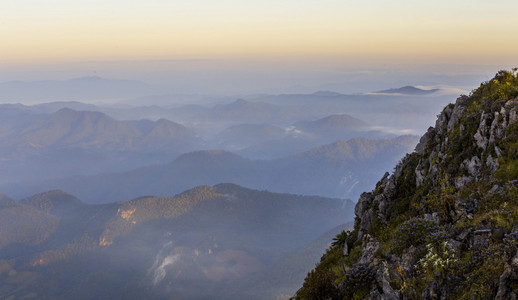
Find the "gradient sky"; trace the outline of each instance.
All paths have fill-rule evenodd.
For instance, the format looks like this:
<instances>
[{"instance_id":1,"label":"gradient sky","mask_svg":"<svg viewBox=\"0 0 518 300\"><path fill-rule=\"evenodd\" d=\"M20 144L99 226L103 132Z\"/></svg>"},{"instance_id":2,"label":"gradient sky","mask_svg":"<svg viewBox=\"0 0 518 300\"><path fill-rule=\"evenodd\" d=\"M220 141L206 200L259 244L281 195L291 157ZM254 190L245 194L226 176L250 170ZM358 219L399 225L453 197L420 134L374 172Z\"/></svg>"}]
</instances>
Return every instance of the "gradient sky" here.
<instances>
[{"instance_id":1,"label":"gradient sky","mask_svg":"<svg viewBox=\"0 0 518 300\"><path fill-rule=\"evenodd\" d=\"M0 34L2 41L0 56L3 61L38 61L138 59L149 59L239 57L321 57L348 56L362 58L381 56L390 59L420 59L431 61L493 62L516 58L518 51L518 0L427 0L368 0L358 1L336 0L286 0L282 1L208 0L175 1L159 0L1 0L0 5Z\"/></svg>"},{"instance_id":2,"label":"gradient sky","mask_svg":"<svg viewBox=\"0 0 518 300\"><path fill-rule=\"evenodd\" d=\"M344 64L392 63L403 64L466 64L515 66L518 59L518 0L364 0L360 1L340 0L217 0L191 0L187 1L143 0L0 0L0 65L5 71L0 80L6 78L5 70L18 66L18 70L44 64L87 62L186 60L267 61L271 63L313 64L319 68Z\"/></svg>"}]
</instances>

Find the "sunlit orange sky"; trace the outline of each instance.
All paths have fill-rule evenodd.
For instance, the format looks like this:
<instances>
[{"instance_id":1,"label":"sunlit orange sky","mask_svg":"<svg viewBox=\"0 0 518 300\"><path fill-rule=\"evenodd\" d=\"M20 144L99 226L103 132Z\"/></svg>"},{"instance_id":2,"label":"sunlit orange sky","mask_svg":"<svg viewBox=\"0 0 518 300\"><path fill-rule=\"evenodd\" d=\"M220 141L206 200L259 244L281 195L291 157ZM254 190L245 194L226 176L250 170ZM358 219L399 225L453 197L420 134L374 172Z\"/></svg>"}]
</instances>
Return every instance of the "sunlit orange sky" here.
<instances>
[{"instance_id":1,"label":"sunlit orange sky","mask_svg":"<svg viewBox=\"0 0 518 300\"><path fill-rule=\"evenodd\" d=\"M258 66L286 64L295 70L303 65L312 66L317 70L340 66L353 66L358 67L376 64L477 65L513 67L518 60L518 1L514 0L391 0L366 0L360 1L338 0L253 0L201 0L179 1L157 0L0 0L0 54L1 80L45 77L45 66L72 70L74 63L97 62L96 66L85 72L102 71L101 62L137 61L144 70L144 61L225 61L226 65L240 64L241 68L251 62ZM113 64L105 73L115 76ZM86 70L76 66L75 76ZM199 64L193 67L203 69Z\"/></svg>"}]
</instances>

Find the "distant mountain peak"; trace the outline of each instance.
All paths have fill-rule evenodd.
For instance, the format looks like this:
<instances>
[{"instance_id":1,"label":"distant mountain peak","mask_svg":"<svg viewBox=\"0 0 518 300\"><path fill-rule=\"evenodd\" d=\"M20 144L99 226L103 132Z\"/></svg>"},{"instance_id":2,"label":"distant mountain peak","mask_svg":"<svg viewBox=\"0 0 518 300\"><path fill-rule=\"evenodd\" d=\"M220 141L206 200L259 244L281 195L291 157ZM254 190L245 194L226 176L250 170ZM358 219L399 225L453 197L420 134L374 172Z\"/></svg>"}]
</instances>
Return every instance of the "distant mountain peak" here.
<instances>
[{"instance_id":1,"label":"distant mountain peak","mask_svg":"<svg viewBox=\"0 0 518 300\"><path fill-rule=\"evenodd\" d=\"M417 87L408 85L403 87L390 89L375 92L373 93L389 94L393 94L414 95L425 95L434 93L440 90L438 89L430 89L430 90L418 88Z\"/></svg>"},{"instance_id":2,"label":"distant mountain peak","mask_svg":"<svg viewBox=\"0 0 518 300\"><path fill-rule=\"evenodd\" d=\"M53 114L67 114L78 113L79 111L72 109L68 107L64 107L60 109Z\"/></svg>"},{"instance_id":3,"label":"distant mountain peak","mask_svg":"<svg viewBox=\"0 0 518 300\"><path fill-rule=\"evenodd\" d=\"M107 115L101 112L96 111L78 110L73 109L68 107L64 107L55 112L50 116L52 116L56 118L63 117L72 117L76 118L82 116L87 116L106 119L115 121L114 119Z\"/></svg>"}]
</instances>

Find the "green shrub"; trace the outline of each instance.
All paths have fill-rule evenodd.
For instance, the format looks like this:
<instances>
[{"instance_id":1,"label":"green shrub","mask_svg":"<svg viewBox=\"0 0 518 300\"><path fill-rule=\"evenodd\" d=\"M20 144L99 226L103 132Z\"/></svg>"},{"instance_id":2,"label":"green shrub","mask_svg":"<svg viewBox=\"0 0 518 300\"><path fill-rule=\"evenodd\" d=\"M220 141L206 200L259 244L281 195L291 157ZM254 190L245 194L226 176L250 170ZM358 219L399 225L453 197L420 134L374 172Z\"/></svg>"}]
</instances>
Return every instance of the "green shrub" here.
<instances>
[{"instance_id":1,"label":"green shrub","mask_svg":"<svg viewBox=\"0 0 518 300\"><path fill-rule=\"evenodd\" d=\"M469 256L469 259L464 261L464 265L460 265L458 269L459 273L468 275L458 288L459 294L456 298L461 299L493 299L496 292L495 287L498 287L499 278L503 271L504 267L504 262L502 258L503 252L502 246L497 244L498 245L492 245L488 248L474 253L473 255Z\"/></svg>"},{"instance_id":2,"label":"green shrub","mask_svg":"<svg viewBox=\"0 0 518 300\"><path fill-rule=\"evenodd\" d=\"M311 271L307 276L304 281L303 287L297 291L295 299L307 300L320 299L337 299L342 298L338 286L334 284L336 276L333 272L325 268L317 268Z\"/></svg>"},{"instance_id":3,"label":"green shrub","mask_svg":"<svg viewBox=\"0 0 518 300\"><path fill-rule=\"evenodd\" d=\"M514 180L518 179L518 160L511 160L499 159L500 168L496 171L494 175L496 179L502 182L505 182Z\"/></svg>"},{"instance_id":4,"label":"green shrub","mask_svg":"<svg viewBox=\"0 0 518 300\"><path fill-rule=\"evenodd\" d=\"M408 220L402 223L397 229L395 233L395 237L392 249L395 253L399 253L403 250L411 246L419 247L432 238L432 234L439 232L439 228L437 224L432 221L429 221L422 218L415 217Z\"/></svg>"},{"instance_id":5,"label":"green shrub","mask_svg":"<svg viewBox=\"0 0 518 300\"><path fill-rule=\"evenodd\" d=\"M363 299L368 296L373 281L374 281L377 271L365 264L356 263L351 269L347 271L345 280L342 287L344 295L346 299Z\"/></svg>"}]
</instances>

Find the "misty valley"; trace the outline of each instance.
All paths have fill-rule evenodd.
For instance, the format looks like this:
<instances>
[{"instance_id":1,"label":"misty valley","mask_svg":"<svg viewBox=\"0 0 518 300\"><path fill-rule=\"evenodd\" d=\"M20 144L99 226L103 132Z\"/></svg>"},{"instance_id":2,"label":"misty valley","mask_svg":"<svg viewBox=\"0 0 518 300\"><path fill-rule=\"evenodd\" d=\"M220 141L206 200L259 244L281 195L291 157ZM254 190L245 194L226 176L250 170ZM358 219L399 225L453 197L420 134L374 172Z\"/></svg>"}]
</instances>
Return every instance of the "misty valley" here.
<instances>
[{"instance_id":1,"label":"misty valley","mask_svg":"<svg viewBox=\"0 0 518 300\"><path fill-rule=\"evenodd\" d=\"M518 45L518 0L475 1L400 1L196 0L192 1L60 0L0 1L0 300L410 300L518 300Z\"/></svg>"},{"instance_id":2,"label":"misty valley","mask_svg":"<svg viewBox=\"0 0 518 300\"><path fill-rule=\"evenodd\" d=\"M94 77L60 81L0 83L0 93L12 104L0 104L0 256L0 299L288 299L297 291L336 235L353 227L354 205L363 192L368 191L408 153L413 151L421 135L433 123L436 113L454 98L447 90L407 87L349 95L327 91L308 94L246 95L238 98L167 94L143 83ZM40 104L20 104L16 101L35 101ZM107 103L93 101L110 98Z\"/></svg>"}]
</instances>

